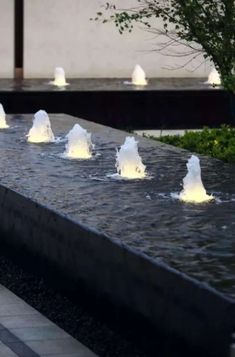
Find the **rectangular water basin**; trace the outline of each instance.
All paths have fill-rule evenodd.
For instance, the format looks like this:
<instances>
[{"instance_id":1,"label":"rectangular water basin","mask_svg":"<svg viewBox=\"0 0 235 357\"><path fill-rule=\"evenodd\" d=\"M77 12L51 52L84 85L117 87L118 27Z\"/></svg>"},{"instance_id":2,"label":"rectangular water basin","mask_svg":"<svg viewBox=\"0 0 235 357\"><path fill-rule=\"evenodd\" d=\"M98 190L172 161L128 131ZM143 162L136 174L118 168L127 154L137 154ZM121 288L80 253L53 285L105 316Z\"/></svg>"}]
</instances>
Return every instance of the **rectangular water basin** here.
<instances>
[{"instance_id":1,"label":"rectangular water basin","mask_svg":"<svg viewBox=\"0 0 235 357\"><path fill-rule=\"evenodd\" d=\"M2 240L6 239L16 249L22 247L30 253L43 257L59 267L76 281L81 281L93 292L144 317L157 327L183 337L191 344L199 346L216 356L226 356L235 323L235 284L234 280L235 236L235 166L201 156L202 178L207 191L216 197L215 201L198 205L182 203L170 195L182 189L181 184L186 172L186 163L191 153L138 136L140 154L147 169L147 178L142 180L116 180L108 176L116 172L115 165L116 150L130 133L114 129L63 114L50 114L52 129L57 139L56 143L46 144L29 144L25 137L32 124L32 115L20 115L8 116L9 129L0 131L0 209ZM65 144L65 136L76 122L92 133L92 140L95 145L93 156L91 160L69 160L61 158Z\"/></svg>"}]
</instances>

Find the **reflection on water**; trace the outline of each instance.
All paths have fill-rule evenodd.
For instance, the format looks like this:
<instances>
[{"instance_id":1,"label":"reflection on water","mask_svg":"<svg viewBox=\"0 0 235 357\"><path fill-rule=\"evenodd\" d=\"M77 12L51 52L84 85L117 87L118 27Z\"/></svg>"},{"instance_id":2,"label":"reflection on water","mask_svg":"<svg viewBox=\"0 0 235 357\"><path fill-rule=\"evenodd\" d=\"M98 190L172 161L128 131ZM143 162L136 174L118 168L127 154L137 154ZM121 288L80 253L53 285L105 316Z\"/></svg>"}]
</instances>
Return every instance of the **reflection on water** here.
<instances>
[{"instance_id":1,"label":"reflection on water","mask_svg":"<svg viewBox=\"0 0 235 357\"><path fill-rule=\"evenodd\" d=\"M142 158L152 176L151 180L116 181L106 177L107 172L113 172L115 161L115 149L123 143L126 133L114 131L103 132L93 124L84 121L78 122L93 134L93 141L100 155L93 160L83 161L63 160L57 155L64 150L64 142L59 142L55 145L29 145L24 141L18 140L27 132L31 125L31 118L12 121L8 124L18 126L17 130L5 134L0 131L0 177L1 183L18 191L80 222L96 229L159 261L163 261L195 278L208 283L225 293L235 298L235 170L235 166L201 157L202 179L209 194L213 194L219 200L196 205L173 199L171 193L180 192L182 179L186 173L186 162L191 155L185 151L175 150L168 146L159 145L146 139L138 139ZM75 119L68 117L64 120L62 116L50 116L55 136L66 134L75 123Z\"/></svg>"}]
</instances>

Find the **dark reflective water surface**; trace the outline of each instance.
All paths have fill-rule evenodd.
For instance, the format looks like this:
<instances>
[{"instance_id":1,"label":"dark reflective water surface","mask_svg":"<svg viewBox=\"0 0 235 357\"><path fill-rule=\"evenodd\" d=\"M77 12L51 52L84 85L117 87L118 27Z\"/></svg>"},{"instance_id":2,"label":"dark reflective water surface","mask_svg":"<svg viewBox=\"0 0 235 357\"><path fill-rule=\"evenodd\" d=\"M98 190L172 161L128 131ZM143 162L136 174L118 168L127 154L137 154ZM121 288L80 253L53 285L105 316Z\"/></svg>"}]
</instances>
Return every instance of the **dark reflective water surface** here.
<instances>
[{"instance_id":1,"label":"dark reflective water surface","mask_svg":"<svg viewBox=\"0 0 235 357\"><path fill-rule=\"evenodd\" d=\"M217 201L204 204L185 204L171 197L171 193L180 191L182 179L186 173L186 162L191 153L139 137L139 151L147 168L149 178L144 180L126 181L117 181L106 176L115 172L115 149L122 144L127 134L123 132L82 120L77 121L91 132L96 154L91 160L84 161L63 159L59 156L64 150L65 142L61 141L56 144L28 144L24 137L31 126L32 117L29 115L7 118L11 128L0 132L0 183L18 191L79 222L94 228L159 261L163 261L173 267L214 287L235 299L235 166L206 158L201 158L202 176L207 192L215 195ZM50 115L55 136L63 138L75 123L77 119L64 115Z\"/></svg>"},{"instance_id":2,"label":"dark reflective water surface","mask_svg":"<svg viewBox=\"0 0 235 357\"><path fill-rule=\"evenodd\" d=\"M64 92L83 91L139 91L168 90L175 91L184 90L188 91L193 90L220 90L219 86L215 88L207 84L205 84L206 78L150 78L148 81L148 85L144 86L135 86L130 83L130 79L101 78L93 79L86 78L70 79L66 79L69 85L64 87L57 87L51 84L52 79L28 79L22 80L0 79L0 91L26 91L33 92L38 91L49 92L60 91Z\"/></svg>"}]
</instances>

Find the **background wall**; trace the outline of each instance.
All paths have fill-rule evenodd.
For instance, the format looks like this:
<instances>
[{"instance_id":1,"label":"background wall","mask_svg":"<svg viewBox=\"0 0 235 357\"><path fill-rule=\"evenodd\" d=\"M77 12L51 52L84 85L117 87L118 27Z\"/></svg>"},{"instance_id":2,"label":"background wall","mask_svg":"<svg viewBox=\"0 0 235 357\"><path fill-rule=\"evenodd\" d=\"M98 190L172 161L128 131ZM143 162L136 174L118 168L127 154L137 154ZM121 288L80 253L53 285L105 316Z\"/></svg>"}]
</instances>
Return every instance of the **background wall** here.
<instances>
[{"instance_id":1,"label":"background wall","mask_svg":"<svg viewBox=\"0 0 235 357\"><path fill-rule=\"evenodd\" d=\"M68 77L129 77L135 64L139 63L144 69L148 77L206 77L210 68L199 58L186 68L175 70L168 70L163 68L168 66L175 67L183 65L182 59L167 57L152 50L156 47L156 37L151 33L138 29L131 33L120 35L112 23L103 24L88 20L95 16L97 11L103 10L99 6L105 3L105 0L25 0L24 59L24 69L25 77L49 77L53 76L54 67L59 66L64 67ZM116 0L121 8L137 2L133 0ZM203 63L195 72L191 71L201 63ZM186 62L188 58L182 58Z\"/></svg>"},{"instance_id":2,"label":"background wall","mask_svg":"<svg viewBox=\"0 0 235 357\"><path fill-rule=\"evenodd\" d=\"M12 78L14 74L14 0L0 0L0 78Z\"/></svg>"}]
</instances>

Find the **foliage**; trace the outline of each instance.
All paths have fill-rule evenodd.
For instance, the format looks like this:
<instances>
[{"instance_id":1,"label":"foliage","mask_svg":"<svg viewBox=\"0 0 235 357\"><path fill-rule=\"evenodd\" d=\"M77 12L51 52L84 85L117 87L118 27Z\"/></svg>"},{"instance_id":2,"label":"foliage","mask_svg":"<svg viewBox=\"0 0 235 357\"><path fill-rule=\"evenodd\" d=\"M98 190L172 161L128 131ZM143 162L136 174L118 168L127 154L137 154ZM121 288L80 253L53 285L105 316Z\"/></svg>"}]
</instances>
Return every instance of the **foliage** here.
<instances>
[{"instance_id":1,"label":"foliage","mask_svg":"<svg viewBox=\"0 0 235 357\"><path fill-rule=\"evenodd\" d=\"M226 125L222 125L221 128L213 129L205 128L199 132L192 132L188 131L182 136L177 135L175 136L162 136L159 138L154 138L155 140L159 140L165 143L176 146L201 154L206 155L229 162L235 162L235 128Z\"/></svg>"},{"instance_id":2,"label":"foliage","mask_svg":"<svg viewBox=\"0 0 235 357\"><path fill-rule=\"evenodd\" d=\"M121 34L125 31L131 32L135 23L139 23L143 25L148 29L155 31L153 20L161 18L163 25L161 32L168 36L169 40L168 45L171 45L174 41L180 43L187 44L190 50L189 55L195 55L198 51L203 53L204 57L210 59L215 65L221 76L224 87L229 90L235 92L235 0L136 0L136 6L128 9L118 9L114 4L106 3L105 10L111 12L108 18L105 18L102 12L98 12L95 20L102 19L103 22L110 20L114 22Z\"/></svg>"}]
</instances>

